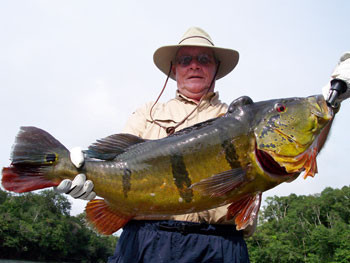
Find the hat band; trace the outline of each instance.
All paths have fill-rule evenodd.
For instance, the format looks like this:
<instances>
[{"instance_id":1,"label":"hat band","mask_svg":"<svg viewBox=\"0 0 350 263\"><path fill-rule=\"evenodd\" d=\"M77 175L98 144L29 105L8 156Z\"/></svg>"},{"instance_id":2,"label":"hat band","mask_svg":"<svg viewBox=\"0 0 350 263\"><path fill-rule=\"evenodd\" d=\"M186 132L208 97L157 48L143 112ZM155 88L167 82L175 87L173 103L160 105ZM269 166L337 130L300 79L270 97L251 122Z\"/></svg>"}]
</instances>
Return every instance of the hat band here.
<instances>
[{"instance_id":1,"label":"hat band","mask_svg":"<svg viewBox=\"0 0 350 263\"><path fill-rule=\"evenodd\" d=\"M207 40L213 47L214 45L214 43L210 41L210 40L205 37L201 36L189 36L191 37L187 37L181 40L178 44L180 44L184 41L191 38L201 38Z\"/></svg>"}]
</instances>

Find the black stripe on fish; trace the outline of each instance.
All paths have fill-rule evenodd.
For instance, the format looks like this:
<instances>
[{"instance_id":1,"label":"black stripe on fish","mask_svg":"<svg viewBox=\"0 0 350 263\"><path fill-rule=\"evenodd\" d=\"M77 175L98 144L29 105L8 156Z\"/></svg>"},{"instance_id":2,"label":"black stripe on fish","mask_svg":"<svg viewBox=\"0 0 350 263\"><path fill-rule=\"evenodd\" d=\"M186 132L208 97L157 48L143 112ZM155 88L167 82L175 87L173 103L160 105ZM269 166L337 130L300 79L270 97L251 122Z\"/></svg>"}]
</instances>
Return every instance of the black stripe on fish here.
<instances>
[{"instance_id":1,"label":"black stripe on fish","mask_svg":"<svg viewBox=\"0 0 350 263\"><path fill-rule=\"evenodd\" d=\"M128 191L130 191L131 187L131 171L129 169L125 168L123 171L122 182L124 197L127 198L128 196Z\"/></svg>"},{"instance_id":2,"label":"black stripe on fish","mask_svg":"<svg viewBox=\"0 0 350 263\"><path fill-rule=\"evenodd\" d=\"M225 158L229 164L232 169L239 167L240 167L239 157L236 152L235 147L232 143L230 139L226 139L228 140L223 141L222 146L225 152Z\"/></svg>"},{"instance_id":3,"label":"black stripe on fish","mask_svg":"<svg viewBox=\"0 0 350 263\"><path fill-rule=\"evenodd\" d=\"M174 182L176 186L178 189L180 195L185 201L186 202L191 202L193 197L193 193L192 189L189 189L192 183L187 170L186 171L186 166L184 162L183 156L179 154L175 154L170 157Z\"/></svg>"}]
</instances>

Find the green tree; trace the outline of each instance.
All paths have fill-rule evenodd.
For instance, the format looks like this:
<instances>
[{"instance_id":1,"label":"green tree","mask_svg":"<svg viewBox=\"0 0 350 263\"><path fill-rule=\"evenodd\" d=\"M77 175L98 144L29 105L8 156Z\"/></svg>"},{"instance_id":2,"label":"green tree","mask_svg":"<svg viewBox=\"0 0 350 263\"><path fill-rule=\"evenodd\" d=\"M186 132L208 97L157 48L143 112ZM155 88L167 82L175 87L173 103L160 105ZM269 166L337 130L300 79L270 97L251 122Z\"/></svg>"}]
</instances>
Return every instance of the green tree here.
<instances>
[{"instance_id":1,"label":"green tree","mask_svg":"<svg viewBox=\"0 0 350 263\"><path fill-rule=\"evenodd\" d=\"M299 196L292 194L286 197L271 197L266 200L267 204L260 213L259 224L255 235L247 241L250 253L251 262L350 262L350 189L347 185L341 189L337 189L327 188L320 194L304 196Z\"/></svg>"},{"instance_id":2,"label":"green tree","mask_svg":"<svg viewBox=\"0 0 350 263\"><path fill-rule=\"evenodd\" d=\"M29 193L18 195L8 193L0 190L0 258L28 259L46 261L89 262L105 262L108 256L112 254L118 238L113 236L108 237L100 236L87 226L83 214L75 217L69 215L71 207L70 203L66 197L49 190L42 191L37 194L33 193Z\"/></svg>"}]
</instances>

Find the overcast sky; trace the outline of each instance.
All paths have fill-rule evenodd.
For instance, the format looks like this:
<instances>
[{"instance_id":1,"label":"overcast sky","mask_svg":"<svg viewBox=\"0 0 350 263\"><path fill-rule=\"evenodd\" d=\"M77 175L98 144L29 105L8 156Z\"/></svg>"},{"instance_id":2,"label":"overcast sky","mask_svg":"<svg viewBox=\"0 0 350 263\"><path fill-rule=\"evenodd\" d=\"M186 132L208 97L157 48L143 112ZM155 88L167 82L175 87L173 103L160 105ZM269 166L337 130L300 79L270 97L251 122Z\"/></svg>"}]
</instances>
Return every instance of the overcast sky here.
<instances>
[{"instance_id":1,"label":"overcast sky","mask_svg":"<svg viewBox=\"0 0 350 263\"><path fill-rule=\"evenodd\" d=\"M0 5L0 122L0 166L8 166L12 144L20 126L36 126L48 131L69 148L76 146L86 147L97 139L120 132L128 117L136 108L149 101L155 100L165 81L165 76L153 65L153 52L162 45L175 44L190 26L200 26L210 34L216 46L237 49L240 53L240 62L234 71L216 84L216 89L220 91L221 100L229 103L239 96L248 95L255 101L286 97L303 97L320 93L343 52L350 50L350 30L349 23L350 1L300 0L289 1L277 0L254 1L230 0L215 1L199 0L156 1L68 0L1 0ZM300 178L292 183L281 185L265 193L264 197L276 195L283 196L293 193L306 195L320 192L326 187L338 188L349 184L349 155L350 101L345 101L336 119L327 145L318 157L319 174L306 180ZM171 80L161 100L166 101L174 96L176 87L175 82ZM82 213L86 201L74 201L72 214Z\"/></svg>"}]
</instances>

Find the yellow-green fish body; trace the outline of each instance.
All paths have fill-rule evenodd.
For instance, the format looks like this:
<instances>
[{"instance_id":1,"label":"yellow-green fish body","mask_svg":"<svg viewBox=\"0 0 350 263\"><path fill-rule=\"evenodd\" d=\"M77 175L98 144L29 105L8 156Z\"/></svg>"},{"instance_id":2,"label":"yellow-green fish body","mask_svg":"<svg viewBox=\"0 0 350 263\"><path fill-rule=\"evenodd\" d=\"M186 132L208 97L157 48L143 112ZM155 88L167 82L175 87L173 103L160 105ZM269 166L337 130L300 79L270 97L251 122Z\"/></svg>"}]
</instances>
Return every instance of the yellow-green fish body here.
<instances>
[{"instance_id":1,"label":"yellow-green fish body","mask_svg":"<svg viewBox=\"0 0 350 263\"><path fill-rule=\"evenodd\" d=\"M85 173L94 183L94 192L104 200L94 200L88 203L86 210L88 218L102 233L111 234L133 217L142 216L181 214L206 210L230 203L228 218L235 217L238 230L244 228L253 221L260 207L261 193L285 181L292 181L301 173L313 176L317 171L316 156L324 143L331 125L334 113L327 105L322 96L312 96L307 98L297 98L283 99L254 103L246 96L232 102L226 115L189 127L163 139L155 140L145 140L129 134L117 134L98 141L89 147L84 165L81 169L76 169L70 161L67 149L46 132L32 127L23 127L17 138L12 155L12 166L3 170L3 186L8 190L20 192L56 185L65 178L72 178L79 173ZM43 146L31 151L40 137ZM29 182L28 177L35 178L29 188L24 182ZM38 169L33 175L33 166Z\"/></svg>"}]
</instances>

